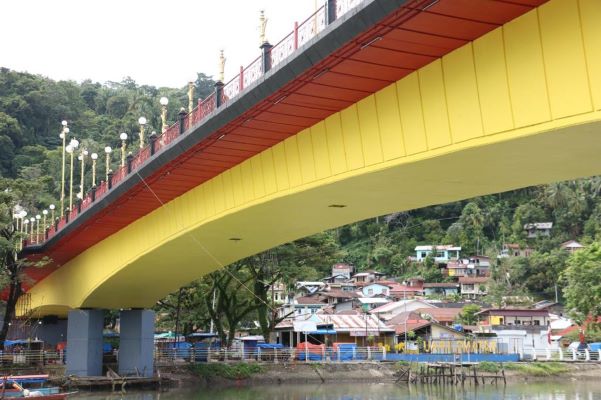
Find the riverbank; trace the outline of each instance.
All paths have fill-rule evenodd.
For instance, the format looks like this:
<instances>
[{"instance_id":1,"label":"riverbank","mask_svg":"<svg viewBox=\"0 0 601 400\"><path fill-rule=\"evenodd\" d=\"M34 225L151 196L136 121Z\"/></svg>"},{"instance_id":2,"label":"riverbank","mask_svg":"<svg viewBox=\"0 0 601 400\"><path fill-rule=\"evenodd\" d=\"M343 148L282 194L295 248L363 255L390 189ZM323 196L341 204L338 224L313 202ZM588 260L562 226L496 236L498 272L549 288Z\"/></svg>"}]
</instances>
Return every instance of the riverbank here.
<instances>
[{"instance_id":1,"label":"riverbank","mask_svg":"<svg viewBox=\"0 0 601 400\"><path fill-rule=\"evenodd\" d=\"M363 362L361 363L321 363L261 364L256 363L238 364L202 364L194 366L181 366L161 371L161 375L172 380L176 386L204 386L208 387L223 386L223 387L245 385L286 384L354 383L394 383L397 379L398 370L408 367L399 363ZM537 362L535 363L509 363L504 365L506 378L508 383L553 380L560 378L567 381L584 381L601 379L601 363L577 363ZM490 363L483 366L483 372L492 372L496 365Z\"/></svg>"}]
</instances>

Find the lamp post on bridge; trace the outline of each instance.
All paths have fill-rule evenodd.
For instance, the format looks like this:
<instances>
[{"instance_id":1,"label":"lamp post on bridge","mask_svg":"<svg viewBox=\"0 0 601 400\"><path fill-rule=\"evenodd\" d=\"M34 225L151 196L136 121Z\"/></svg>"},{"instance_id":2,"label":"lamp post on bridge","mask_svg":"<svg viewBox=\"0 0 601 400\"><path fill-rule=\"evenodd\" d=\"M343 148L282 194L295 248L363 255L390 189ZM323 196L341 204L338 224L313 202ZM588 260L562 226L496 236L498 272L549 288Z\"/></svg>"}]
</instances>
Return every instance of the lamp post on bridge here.
<instances>
[{"instance_id":1,"label":"lamp post on bridge","mask_svg":"<svg viewBox=\"0 0 601 400\"><path fill-rule=\"evenodd\" d=\"M47 228L47 220L48 210L44 209L42 212L43 218L43 232L45 232Z\"/></svg>"},{"instance_id":2,"label":"lamp post on bridge","mask_svg":"<svg viewBox=\"0 0 601 400\"><path fill-rule=\"evenodd\" d=\"M41 215L37 214L35 217L36 221L36 233L35 240L36 244L39 243L39 231L40 225Z\"/></svg>"},{"instance_id":3,"label":"lamp post on bridge","mask_svg":"<svg viewBox=\"0 0 601 400\"><path fill-rule=\"evenodd\" d=\"M61 196L60 198L61 202L61 215L65 214L64 213L64 209L65 187L65 160L66 156L65 152L66 146L66 137L69 132L68 123L66 120L63 120L61 124L63 125L62 131L59 136L62 140L62 163Z\"/></svg>"},{"instance_id":4,"label":"lamp post on bridge","mask_svg":"<svg viewBox=\"0 0 601 400\"><path fill-rule=\"evenodd\" d=\"M122 141L121 148L121 167L123 167L125 166L126 148L127 144L126 143L128 137L127 133L123 132L120 135L120 140Z\"/></svg>"},{"instance_id":5,"label":"lamp post on bridge","mask_svg":"<svg viewBox=\"0 0 601 400\"><path fill-rule=\"evenodd\" d=\"M53 224L55 221L55 206L54 204L50 204L49 207L51 214L51 220Z\"/></svg>"},{"instance_id":6,"label":"lamp post on bridge","mask_svg":"<svg viewBox=\"0 0 601 400\"><path fill-rule=\"evenodd\" d=\"M29 219L24 219L23 222L22 228L23 228L22 232L26 238L29 232Z\"/></svg>"},{"instance_id":7,"label":"lamp post on bridge","mask_svg":"<svg viewBox=\"0 0 601 400\"><path fill-rule=\"evenodd\" d=\"M80 187L79 198L83 200L84 195L85 173L85 160L89 153L86 149L82 148L80 155L77 159L81 161L81 168Z\"/></svg>"},{"instance_id":8,"label":"lamp post on bridge","mask_svg":"<svg viewBox=\"0 0 601 400\"><path fill-rule=\"evenodd\" d=\"M27 220L25 217L27 216L27 212L24 210L22 210L20 214L21 221L20 232L22 233L26 233L26 231L24 225L27 221Z\"/></svg>"},{"instance_id":9,"label":"lamp post on bridge","mask_svg":"<svg viewBox=\"0 0 601 400\"><path fill-rule=\"evenodd\" d=\"M104 149L106 157L105 160L106 165L105 166L105 180L107 183L108 185L109 174L112 149L110 146L106 146Z\"/></svg>"},{"instance_id":10,"label":"lamp post on bridge","mask_svg":"<svg viewBox=\"0 0 601 400\"><path fill-rule=\"evenodd\" d=\"M79 147L79 143L76 139L72 139L66 147L66 151L70 154L70 173L69 196L69 213L72 209L73 199L73 185L74 163L74 151Z\"/></svg>"},{"instance_id":11,"label":"lamp post on bridge","mask_svg":"<svg viewBox=\"0 0 601 400\"><path fill-rule=\"evenodd\" d=\"M145 126L147 123L147 122L146 118L142 116L138 120L138 122L140 126L139 139L140 141L139 146L141 150L144 146L144 142Z\"/></svg>"},{"instance_id":12,"label":"lamp post on bridge","mask_svg":"<svg viewBox=\"0 0 601 400\"><path fill-rule=\"evenodd\" d=\"M167 129L167 106L169 102L168 98L166 97L162 97L160 98L161 110L161 124L162 122L161 132L164 133Z\"/></svg>"},{"instance_id":13,"label":"lamp post on bridge","mask_svg":"<svg viewBox=\"0 0 601 400\"><path fill-rule=\"evenodd\" d=\"M92 187L95 188L96 186L96 165L98 157L98 155L97 153L93 153L91 154L92 164Z\"/></svg>"}]
</instances>

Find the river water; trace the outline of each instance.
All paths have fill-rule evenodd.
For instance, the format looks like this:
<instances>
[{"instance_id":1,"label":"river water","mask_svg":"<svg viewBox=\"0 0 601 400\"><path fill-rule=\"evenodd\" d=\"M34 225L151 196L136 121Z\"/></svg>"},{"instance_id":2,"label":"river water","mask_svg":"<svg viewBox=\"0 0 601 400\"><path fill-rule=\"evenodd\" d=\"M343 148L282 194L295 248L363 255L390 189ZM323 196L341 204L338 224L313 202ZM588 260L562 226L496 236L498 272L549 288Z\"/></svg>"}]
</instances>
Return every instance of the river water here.
<instances>
[{"instance_id":1,"label":"river water","mask_svg":"<svg viewBox=\"0 0 601 400\"><path fill-rule=\"evenodd\" d=\"M601 400L601 383L563 383L550 381L542 383L500 385L496 387L492 385L475 388L471 387L429 386L413 386L386 384L359 384L283 385L239 387L220 389L174 390L164 392L133 392L124 394L106 393L81 393L68 398L75 400L199 400L203 399L218 400L388 400L396 399L427 400L554 400Z\"/></svg>"}]
</instances>

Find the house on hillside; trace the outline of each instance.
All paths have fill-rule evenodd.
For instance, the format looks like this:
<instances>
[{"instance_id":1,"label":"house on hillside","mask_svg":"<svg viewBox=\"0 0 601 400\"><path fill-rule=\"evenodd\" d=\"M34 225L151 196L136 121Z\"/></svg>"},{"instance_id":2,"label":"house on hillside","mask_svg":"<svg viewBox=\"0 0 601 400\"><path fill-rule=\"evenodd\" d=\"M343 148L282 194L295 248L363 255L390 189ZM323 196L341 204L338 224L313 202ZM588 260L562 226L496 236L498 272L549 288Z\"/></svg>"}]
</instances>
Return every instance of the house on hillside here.
<instances>
[{"instance_id":1,"label":"house on hillside","mask_svg":"<svg viewBox=\"0 0 601 400\"><path fill-rule=\"evenodd\" d=\"M350 280L356 268L352 265L344 263L337 263L332 266L332 276L342 276L346 278L346 280Z\"/></svg>"},{"instance_id":2,"label":"house on hillside","mask_svg":"<svg viewBox=\"0 0 601 400\"><path fill-rule=\"evenodd\" d=\"M304 281L300 281L296 283L295 288L300 292L306 294L312 294L316 293L321 290L325 289L327 285L325 282Z\"/></svg>"},{"instance_id":3,"label":"house on hillside","mask_svg":"<svg viewBox=\"0 0 601 400\"><path fill-rule=\"evenodd\" d=\"M533 249L528 247L522 248L521 244L511 243L503 243L501 251L497 258L521 257L528 257L533 253Z\"/></svg>"},{"instance_id":4,"label":"house on hillside","mask_svg":"<svg viewBox=\"0 0 601 400\"><path fill-rule=\"evenodd\" d=\"M289 293L288 288L281 282L277 282L269 287L268 293L271 298L276 305L281 305L287 302L289 302L291 297L292 297L292 293Z\"/></svg>"},{"instance_id":5,"label":"house on hillside","mask_svg":"<svg viewBox=\"0 0 601 400\"><path fill-rule=\"evenodd\" d=\"M524 229L527 233L528 238L548 237L551 235L551 231L553 224L552 222L536 222L534 223L528 223L524 225Z\"/></svg>"},{"instance_id":6,"label":"house on hillside","mask_svg":"<svg viewBox=\"0 0 601 400\"><path fill-rule=\"evenodd\" d=\"M362 292L363 297L374 297L378 296L383 297L388 297L390 294L390 287L381 281L377 283L372 283L365 286L361 289L361 294Z\"/></svg>"},{"instance_id":7,"label":"house on hillside","mask_svg":"<svg viewBox=\"0 0 601 400\"><path fill-rule=\"evenodd\" d=\"M333 305L340 303L351 301L359 297L356 292L345 291L338 289L331 288L331 289L320 292L319 291L319 295L326 298L328 304Z\"/></svg>"},{"instance_id":8,"label":"house on hillside","mask_svg":"<svg viewBox=\"0 0 601 400\"><path fill-rule=\"evenodd\" d=\"M357 273L352 276L352 279L357 283L365 283L363 284L375 282L382 280L385 276L385 274L376 271L370 270L368 270L363 272Z\"/></svg>"},{"instance_id":9,"label":"house on hillside","mask_svg":"<svg viewBox=\"0 0 601 400\"><path fill-rule=\"evenodd\" d=\"M420 315L424 319L446 326L453 326L458 317L462 310L461 308L447 308L429 307L424 308L420 308L414 311Z\"/></svg>"},{"instance_id":10,"label":"house on hillside","mask_svg":"<svg viewBox=\"0 0 601 400\"><path fill-rule=\"evenodd\" d=\"M290 305L284 305L284 315L293 315L297 316L314 314L328 305L328 301L327 297L319 295L312 295L310 296L302 296L294 299Z\"/></svg>"},{"instance_id":11,"label":"house on hillside","mask_svg":"<svg viewBox=\"0 0 601 400\"><path fill-rule=\"evenodd\" d=\"M411 278L401 284L402 283L393 283L389 284L390 290L390 297L394 300L402 300L414 298L414 297L423 295L423 288L424 280L419 277L414 277L416 278Z\"/></svg>"},{"instance_id":12,"label":"house on hillside","mask_svg":"<svg viewBox=\"0 0 601 400\"><path fill-rule=\"evenodd\" d=\"M518 308L515 309L505 308L498 309L492 308L480 311L476 314L480 320L480 325L485 326L505 325L510 326L520 325L547 326L550 322L550 318L548 310L542 310Z\"/></svg>"},{"instance_id":13,"label":"house on hillside","mask_svg":"<svg viewBox=\"0 0 601 400\"><path fill-rule=\"evenodd\" d=\"M461 247L450 245L420 245L415 247L416 255L416 262L423 262L427 256L433 257L436 263L446 263L452 260L458 259L460 255Z\"/></svg>"},{"instance_id":14,"label":"house on hillside","mask_svg":"<svg viewBox=\"0 0 601 400\"><path fill-rule=\"evenodd\" d=\"M578 242L574 240L570 240L566 242L565 242L560 245L560 248L567 251L571 253L575 252L584 248L584 246Z\"/></svg>"},{"instance_id":15,"label":"house on hillside","mask_svg":"<svg viewBox=\"0 0 601 400\"><path fill-rule=\"evenodd\" d=\"M378 316L381 320L386 321L390 320L400 314L404 312L411 312L416 310L420 308L429 308L436 307L431 304L425 301L416 299L407 299L409 300L391 302L377 307L371 310L370 313Z\"/></svg>"},{"instance_id":16,"label":"house on hillside","mask_svg":"<svg viewBox=\"0 0 601 400\"><path fill-rule=\"evenodd\" d=\"M459 280L460 288L460 292L463 297L475 299L482 296L486 295L488 292L488 287L489 277L460 277Z\"/></svg>"},{"instance_id":17,"label":"house on hillside","mask_svg":"<svg viewBox=\"0 0 601 400\"><path fill-rule=\"evenodd\" d=\"M490 269L490 258L486 256L472 256L468 258L450 261L446 266L448 275L453 277L470 276L488 276Z\"/></svg>"},{"instance_id":18,"label":"house on hillside","mask_svg":"<svg viewBox=\"0 0 601 400\"><path fill-rule=\"evenodd\" d=\"M424 283L423 287L424 295L427 296L450 296L455 295L460 293L460 284L456 282L447 282L443 283Z\"/></svg>"}]
</instances>

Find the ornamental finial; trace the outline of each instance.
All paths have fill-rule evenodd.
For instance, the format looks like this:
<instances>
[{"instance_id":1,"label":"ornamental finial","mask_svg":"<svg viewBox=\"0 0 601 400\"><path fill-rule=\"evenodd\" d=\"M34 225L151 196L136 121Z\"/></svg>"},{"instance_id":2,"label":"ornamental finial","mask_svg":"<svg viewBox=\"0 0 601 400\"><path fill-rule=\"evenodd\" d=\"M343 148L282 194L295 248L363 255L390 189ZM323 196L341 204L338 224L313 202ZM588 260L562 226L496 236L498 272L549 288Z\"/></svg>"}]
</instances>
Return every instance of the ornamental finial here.
<instances>
[{"instance_id":1,"label":"ornamental finial","mask_svg":"<svg viewBox=\"0 0 601 400\"><path fill-rule=\"evenodd\" d=\"M224 50L220 50L219 61L219 68L218 81L223 82L224 80L224 70L226 59L224 56Z\"/></svg>"},{"instance_id":2,"label":"ornamental finial","mask_svg":"<svg viewBox=\"0 0 601 400\"><path fill-rule=\"evenodd\" d=\"M260 43L263 44L267 42L266 36L265 31L266 33L266 27L268 20L265 16L264 10L260 10L260 16L259 20L260 24L259 23L260 37Z\"/></svg>"}]
</instances>

